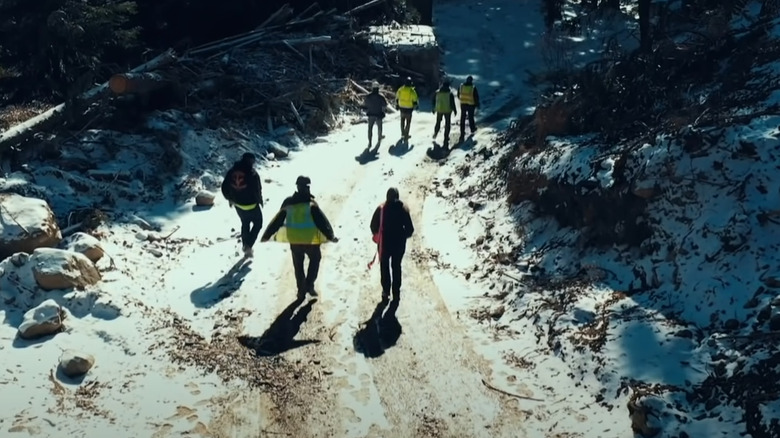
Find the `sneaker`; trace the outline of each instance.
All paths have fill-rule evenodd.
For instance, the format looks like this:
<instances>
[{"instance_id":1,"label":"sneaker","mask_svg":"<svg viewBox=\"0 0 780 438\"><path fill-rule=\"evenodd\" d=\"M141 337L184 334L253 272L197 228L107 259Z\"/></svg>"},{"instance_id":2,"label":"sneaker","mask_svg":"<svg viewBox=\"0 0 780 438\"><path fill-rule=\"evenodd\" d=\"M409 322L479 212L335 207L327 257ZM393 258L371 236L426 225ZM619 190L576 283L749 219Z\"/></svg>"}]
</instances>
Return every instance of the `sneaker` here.
<instances>
[{"instance_id":1,"label":"sneaker","mask_svg":"<svg viewBox=\"0 0 780 438\"><path fill-rule=\"evenodd\" d=\"M307 290L307 291L310 295L314 297L318 296L318 294L314 287L313 286L309 286Z\"/></svg>"}]
</instances>

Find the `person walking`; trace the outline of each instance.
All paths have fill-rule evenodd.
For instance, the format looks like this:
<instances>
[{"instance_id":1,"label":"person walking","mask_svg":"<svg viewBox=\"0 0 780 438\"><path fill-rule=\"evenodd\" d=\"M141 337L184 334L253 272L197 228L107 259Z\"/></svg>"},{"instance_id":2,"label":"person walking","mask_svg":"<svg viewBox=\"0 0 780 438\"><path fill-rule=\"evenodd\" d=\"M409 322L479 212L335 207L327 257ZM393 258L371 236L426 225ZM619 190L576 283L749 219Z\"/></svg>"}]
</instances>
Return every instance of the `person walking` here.
<instances>
[{"instance_id":1,"label":"person walking","mask_svg":"<svg viewBox=\"0 0 780 438\"><path fill-rule=\"evenodd\" d=\"M375 210L371 219L370 228L378 247L380 263L380 274L383 300L388 299L391 289L395 300L400 299L400 292L402 281L402 261L406 248L406 241L415 233L408 207L400 199L398 188L389 188L386 194L386 201Z\"/></svg>"},{"instance_id":2,"label":"person walking","mask_svg":"<svg viewBox=\"0 0 780 438\"><path fill-rule=\"evenodd\" d=\"M400 110L401 130L403 139L408 140L410 136L409 133L412 116L413 111L418 108L418 96L413 84L411 77L407 77L403 86L398 89L396 95L396 107Z\"/></svg>"},{"instance_id":3,"label":"person walking","mask_svg":"<svg viewBox=\"0 0 780 438\"><path fill-rule=\"evenodd\" d=\"M371 91L364 99L363 107L366 111L368 118L368 149L372 148L372 137L374 124L377 126L377 130L378 140L376 145L377 149L381 143L383 136L382 132L383 128L382 122L385 115L385 108L387 105L387 101L379 92L379 84L375 81L372 85Z\"/></svg>"},{"instance_id":4,"label":"person walking","mask_svg":"<svg viewBox=\"0 0 780 438\"><path fill-rule=\"evenodd\" d=\"M469 126L472 136L476 130L474 117L476 108L480 107L479 96L476 86L473 83L473 78L470 74L464 83L460 85L457 95L460 102L461 109L460 124L460 133L459 142L463 142L465 135L465 126L466 120L468 117Z\"/></svg>"},{"instance_id":5,"label":"person walking","mask_svg":"<svg viewBox=\"0 0 780 438\"><path fill-rule=\"evenodd\" d=\"M433 101L433 111L436 115L436 119L433 138L436 139L439 131L442 119L445 121L443 146L447 148L449 144L449 137L451 125L451 116L453 112L457 117L457 110L455 104L455 98L450 89L450 82L446 79L438 91L434 94Z\"/></svg>"},{"instance_id":6,"label":"person walking","mask_svg":"<svg viewBox=\"0 0 780 438\"><path fill-rule=\"evenodd\" d=\"M240 160L234 163L227 173L221 185L222 194L229 202L230 208L234 206L241 222L241 240L244 257L253 257L253 248L263 224L262 205L263 207L262 186L260 178L254 167L256 158L254 154L248 152L243 154Z\"/></svg>"},{"instance_id":7,"label":"person walking","mask_svg":"<svg viewBox=\"0 0 780 438\"><path fill-rule=\"evenodd\" d=\"M296 181L296 192L284 200L279 211L269 224L260 241L267 242L273 237L275 241L288 242L290 246L298 293L299 298L308 293L313 296L317 295L314 285L317 278L321 259L320 244L330 241L334 243L338 241L328 220L318 205L310 191L311 179L305 176L299 176ZM308 268L304 272L304 262L306 256L309 261Z\"/></svg>"}]
</instances>

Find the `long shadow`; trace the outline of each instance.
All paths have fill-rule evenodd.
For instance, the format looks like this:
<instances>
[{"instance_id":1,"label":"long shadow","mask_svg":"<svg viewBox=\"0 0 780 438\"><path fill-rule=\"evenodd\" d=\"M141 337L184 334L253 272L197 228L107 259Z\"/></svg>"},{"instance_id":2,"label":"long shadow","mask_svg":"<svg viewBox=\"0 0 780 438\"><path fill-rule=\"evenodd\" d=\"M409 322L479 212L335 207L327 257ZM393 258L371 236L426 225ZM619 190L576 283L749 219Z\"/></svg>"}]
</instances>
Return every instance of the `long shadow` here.
<instances>
[{"instance_id":1,"label":"long shadow","mask_svg":"<svg viewBox=\"0 0 780 438\"><path fill-rule=\"evenodd\" d=\"M362 353L365 357L374 358L381 356L387 350L396 344L402 332L402 328L396 316L396 312L399 304L399 300L395 299L389 302L383 299L376 307L369 320L363 323L363 327L357 331L354 337L353 342L354 347L357 352Z\"/></svg>"},{"instance_id":2,"label":"long shadow","mask_svg":"<svg viewBox=\"0 0 780 438\"><path fill-rule=\"evenodd\" d=\"M367 148L362 151L360 155L356 156L355 159L359 164L364 165L370 162L378 159L378 151L379 147L374 148Z\"/></svg>"},{"instance_id":3,"label":"long shadow","mask_svg":"<svg viewBox=\"0 0 780 438\"><path fill-rule=\"evenodd\" d=\"M446 159L449 155L451 151L449 148L445 148L438 142L434 141L432 147L426 150L426 155L430 158L434 160L441 160Z\"/></svg>"},{"instance_id":4,"label":"long shadow","mask_svg":"<svg viewBox=\"0 0 780 438\"><path fill-rule=\"evenodd\" d=\"M391 155L395 156L400 157L411 151L414 147L414 145L410 145L407 140L399 139L394 145L390 147L388 151Z\"/></svg>"},{"instance_id":5,"label":"long shadow","mask_svg":"<svg viewBox=\"0 0 780 438\"><path fill-rule=\"evenodd\" d=\"M239 289L247 274L251 271L250 260L240 260L218 280L198 288L192 291L190 297L192 303L199 308L209 308L229 297Z\"/></svg>"},{"instance_id":6,"label":"long shadow","mask_svg":"<svg viewBox=\"0 0 780 438\"><path fill-rule=\"evenodd\" d=\"M293 340L300 330L317 299L312 299L303 306L299 308L305 297L298 297L283 310L265 332L260 336L241 336L237 339L244 347L254 350L256 356L261 357L274 356L305 345L321 342L315 339Z\"/></svg>"}]
</instances>

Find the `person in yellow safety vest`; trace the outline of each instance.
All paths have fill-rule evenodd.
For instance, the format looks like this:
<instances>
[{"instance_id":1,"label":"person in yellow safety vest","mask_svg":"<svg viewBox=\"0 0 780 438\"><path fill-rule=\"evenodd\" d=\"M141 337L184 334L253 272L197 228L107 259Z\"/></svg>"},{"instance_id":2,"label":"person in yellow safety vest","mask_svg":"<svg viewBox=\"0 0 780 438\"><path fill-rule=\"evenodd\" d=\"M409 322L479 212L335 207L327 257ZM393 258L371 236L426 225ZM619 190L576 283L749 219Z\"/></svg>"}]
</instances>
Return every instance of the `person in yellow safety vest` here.
<instances>
[{"instance_id":1,"label":"person in yellow safety vest","mask_svg":"<svg viewBox=\"0 0 780 438\"><path fill-rule=\"evenodd\" d=\"M457 96L460 102L461 107L460 126L460 134L459 141L463 143L465 135L465 122L468 117L469 126L472 136L476 130L474 116L476 108L479 108L480 104L478 91L476 87L473 83L473 78L470 74L464 83L460 85Z\"/></svg>"},{"instance_id":2,"label":"person in yellow safety vest","mask_svg":"<svg viewBox=\"0 0 780 438\"><path fill-rule=\"evenodd\" d=\"M262 184L259 176L254 168L255 160L254 154L247 152L242 155L241 160L236 162L227 173L221 186L222 195L229 201L230 208L234 207L241 221L241 240L245 257L252 257L253 253L252 248L263 225L262 205L263 207Z\"/></svg>"},{"instance_id":3,"label":"person in yellow safety vest","mask_svg":"<svg viewBox=\"0 0 780 438\"><path fill-rule=\"evenodd\" d=\"M418 109L418 96L414 87L411 77L407 77L403 86L398 89L396 95L396 108L400 110L401 129L402 135L405 140L410 137L409 132L413 110Z\"/></svg>"},{"instance_id":4,"label":"person in yellow safety vest","mask_svg":"<svg viewBox=\"0 0 780 438\"><path fill-rule=\"evenodd\" d=\"M321 259L320 244L330 241L334 243L338 241L328 220L316 202L310 191L311 179L305 176L299 176L296 181L297 192L283 201L280 210L272 220L261 238L261 242L266 242L273 237L275 241L288 242L290 246L299 299L304 297L307 292L313 296L317 295L314 285L317 278ZM308 269L304 274L304 260L307 256L309 260Z\"/></svg>"},{"instance_id":5,"label":"person in yellow safety vest","mask_svg":"<svg viewBox=\"0 0 780 438\"><path fill-rule=\"evenodd\" d=\"M451 125L451 116L453 112L457 116L457 110L455 104L455 99L450 89L450 82L446 79L438 91L434 94L433 101L433 111L436 115L436 120L433 137L435 140L439 132L442 118L445 122L443 147L447 148L449 144L449 137Z\"/></svg>"}]
</instances>

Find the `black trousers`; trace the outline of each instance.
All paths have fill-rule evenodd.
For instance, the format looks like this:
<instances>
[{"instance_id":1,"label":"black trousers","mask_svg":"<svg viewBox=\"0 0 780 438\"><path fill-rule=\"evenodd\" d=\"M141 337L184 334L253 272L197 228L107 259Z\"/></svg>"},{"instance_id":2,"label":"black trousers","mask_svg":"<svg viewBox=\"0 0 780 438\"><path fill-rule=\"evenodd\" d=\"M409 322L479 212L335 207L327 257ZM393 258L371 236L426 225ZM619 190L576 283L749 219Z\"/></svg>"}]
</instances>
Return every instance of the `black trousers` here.
<instances>
[{"instance_id":1,"label":"black trousers","mask_svg":"<svg viewBox=\"0 0 780 438\"><path fill-rule=\"evenodd\" d=\"M321 252L320 245L306 244L291 244L290 246L297 287L299 293L311 291L317 278L321 259ZM308 269L304 272L304 260L307 255L309 259Z\"/></svg>"},{"instance_id":2,"label":"black trousers","mask_svg":"<svg viewBox=\"0 0 780 438\"><path fill-rule=\"evenodd\" d=\"M386 293L392 289L393 293L397 295L400 291L402 282L402 270L401 266L405 251L405 244L401 245L396 245L382 249L382 253L380 259L380 268L381 284L383 292Z\"/></svg>"},{"instance_id":3,"label":"black trousers","mask_svg":"<svg viewBox=\"0 0 780 438\"><path fill-rule=\"evenodd\" d=\"M466 120L468 117L469 127L472 134L476 131L475 126L475 121L474 117L475 111L475 105L461 104L460 125L460 132L461 136L465 136L465 126Z\"/></svg>"},{"instance_id":4,"label":"black trousers","mask_svg":"<svg viewBox=\"0 0 780 438\"><path fill-rule=\"evenodd\" d=\"M242 246L252 248L257 239L258 235L262 228L263 224L263 217L261 208L258 203L258 206L251 210L246 210L236 207L236 210L241 221L241 234Z\"/></svg>"},{"instance_id":5,"label":"black trousers","mask_svg":"<svg viewBox=\"0 0 780 438\"><path fill-rule=\"evenodd\" d=\"M434 130L434 136L438 135L442 119L444 119L445 124L444 131L444 142L446 145L449 141L449 137L451 126L451 113L436 113L436 120Z\"/></svg>"},{"instance_id":6,"label":"black trousers","mask_svg":"<svg viewBox=\"0 0 780 438\"><path fill-rule=\"evenodd\" d=\"M400 116L402 135L405 136L409 136L410 124L411 124L413 109L409 108L410 109L402 108L400 110L401 116Z\"/></svg>"}]
</instances>

